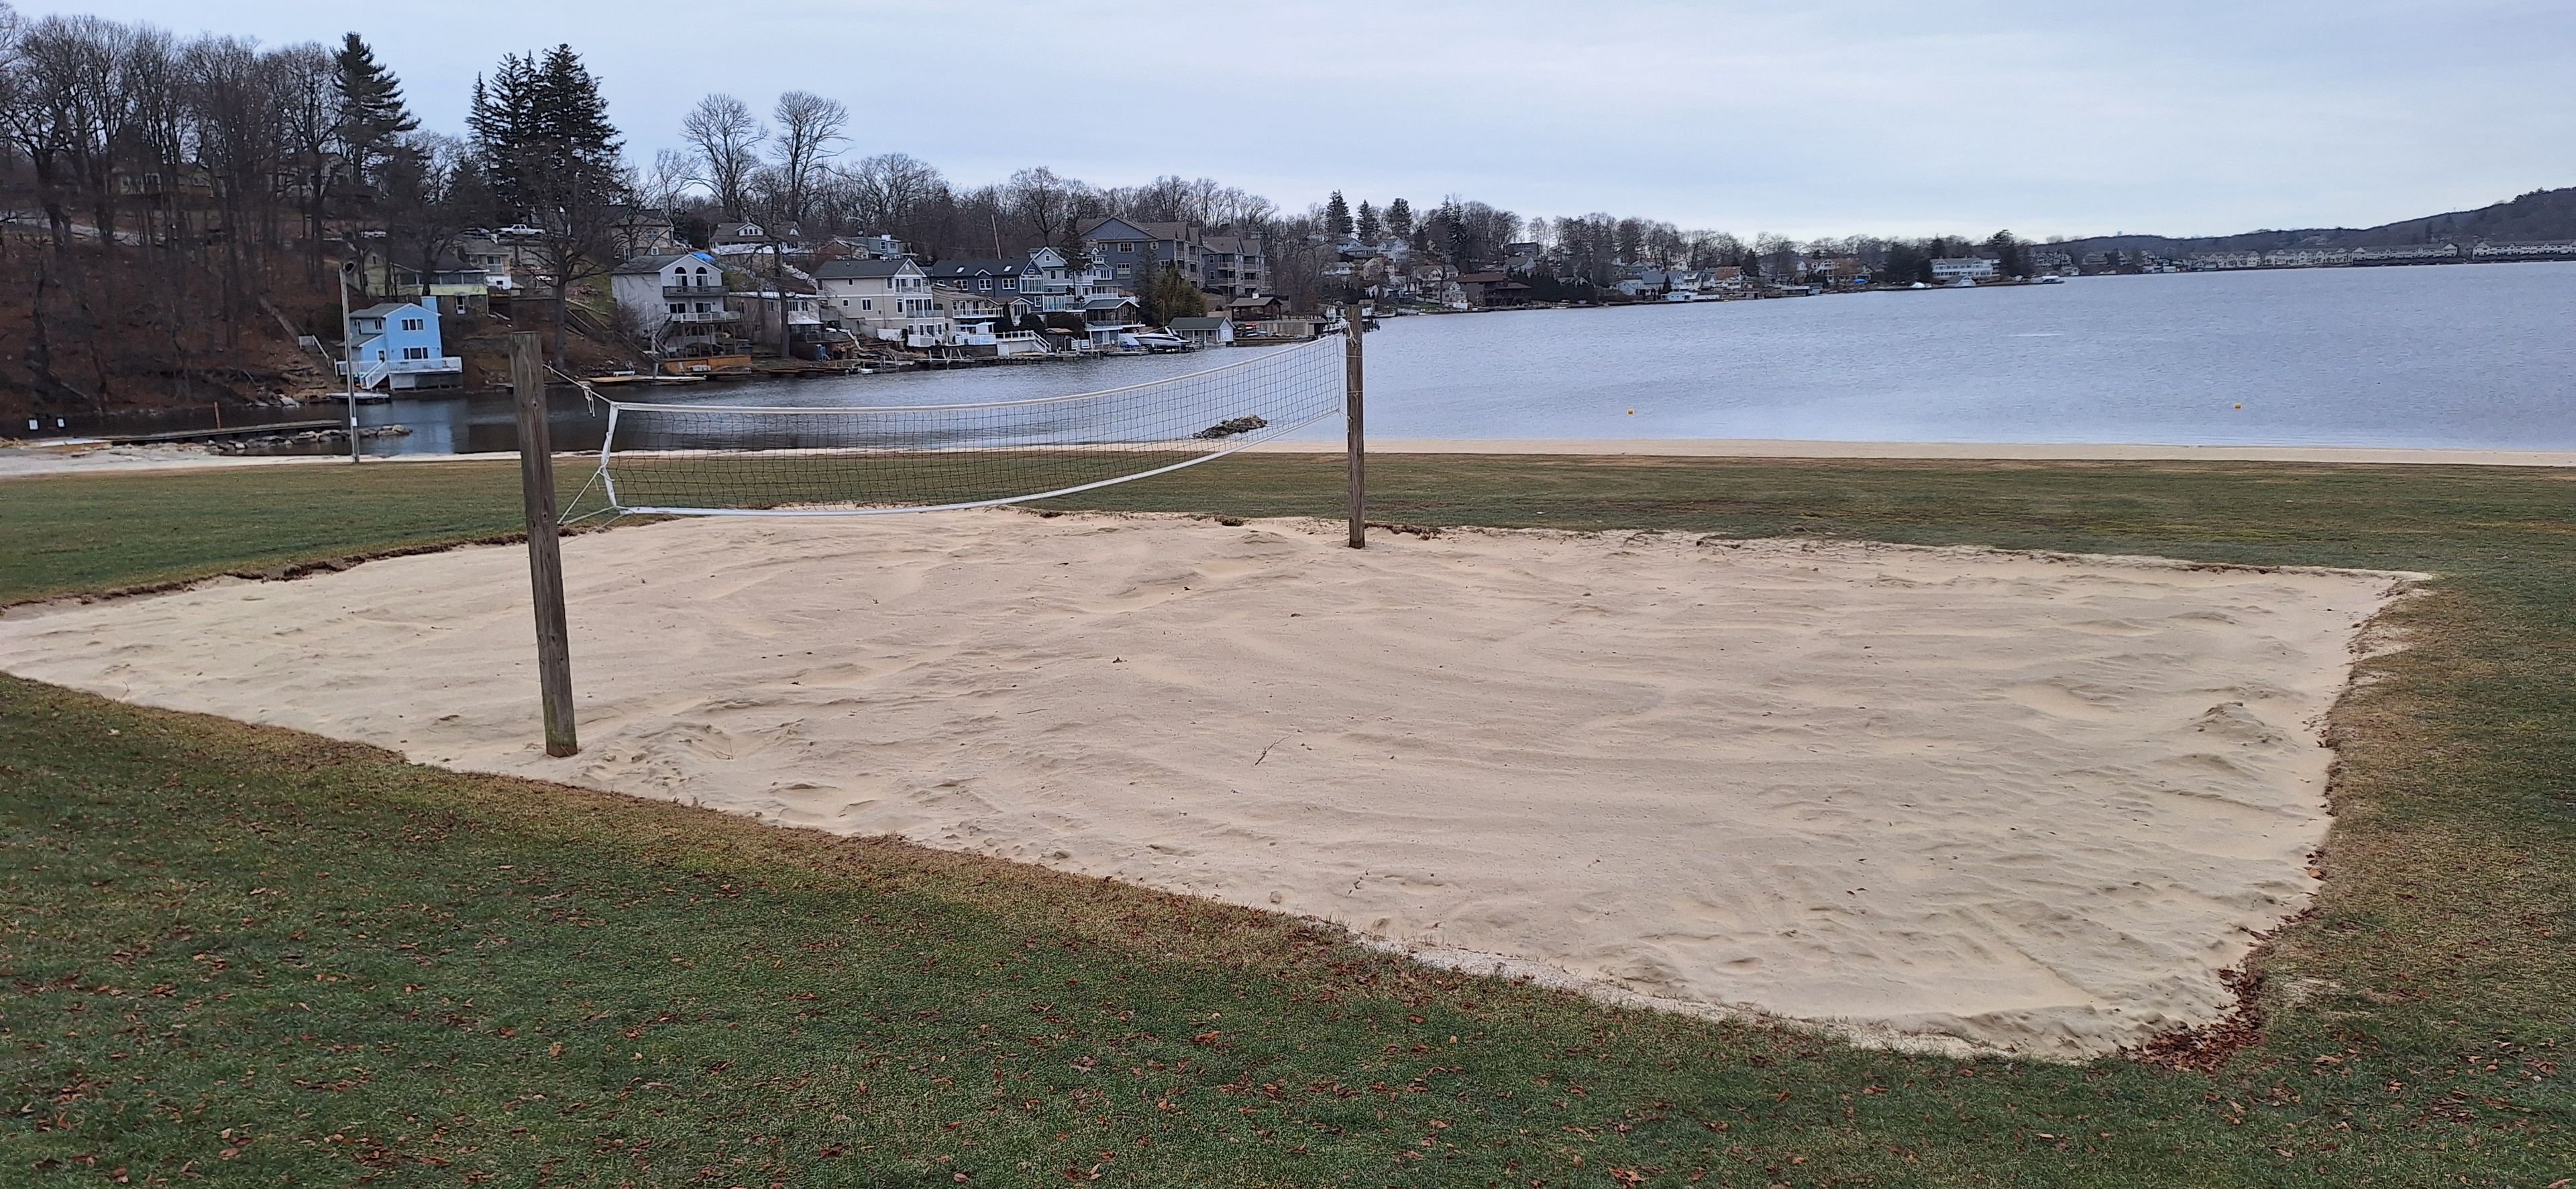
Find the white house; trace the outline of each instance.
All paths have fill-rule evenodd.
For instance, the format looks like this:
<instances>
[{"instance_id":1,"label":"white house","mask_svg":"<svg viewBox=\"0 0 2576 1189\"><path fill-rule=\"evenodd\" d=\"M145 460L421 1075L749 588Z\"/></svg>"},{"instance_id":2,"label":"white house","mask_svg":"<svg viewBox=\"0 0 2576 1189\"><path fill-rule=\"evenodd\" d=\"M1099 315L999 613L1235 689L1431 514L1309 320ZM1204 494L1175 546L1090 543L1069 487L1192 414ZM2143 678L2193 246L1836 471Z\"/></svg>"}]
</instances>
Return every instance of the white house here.
<instances>
[{"instance_id":1,"label":"white house","mask_svg":"<svg viewBox=\"0 0 2576 1189\"><path fill-rule=\"evenodd\" d=\"M843 258L823 262L812 271L821 299L820 317L825 325L848 330L864 338L898 342L909 347L938 347L952 330L952 323L937 307L926 272L908 256L889 260Z\"/></svg>"},{"instance_id":2,"label":"white house","mask_svg":"<svg viewBox=\"0 0 2576 1189\"><path fill-rule=\"evenodd\" d=\"M438 314L415 302L377 304L349 314L349 352L339 363L341 374L347 374L354 360L357 387L372 390L381 385L392 391L456 387L462 384L462 359L444 355Z\"/></svg>"},{"instance_id":3,"label":"white house","mask_svg":"<svg viewBox=\"0 0 2576 1189\"><path fill-rule=\"evenodd\" d=\"M1938 258L1930 262L1935 282L1945 283L1964 278L1972 282L1995 279L1998 275L1995 261L1983 258L1971 257L1967 258Z\"/></svg>"},{"instance_id":4,"label":"white house","mask_svg":"<svg viewBox=\"0 0 2576 1189\"><path fill-rule=\"evenodd\" d=\"M618 307L633 321L648 350L664 354L713 347L741 321L741 314L728 307L722 269L706 251L638 256L611 271L611 294Z\"/></svg>"},{"instance_id":5,"label":"white house","mask_svg":"<svg viewBox=\"0 0 2576 1189\"><path fill-rule=\"evenodd\" d=\"M1231 345L1234 340L1234 327L1231 319L1221 316L1183 317L1171 319L1167 329L1198 347L1207 347Z\"/></svg>"}]
</instances>

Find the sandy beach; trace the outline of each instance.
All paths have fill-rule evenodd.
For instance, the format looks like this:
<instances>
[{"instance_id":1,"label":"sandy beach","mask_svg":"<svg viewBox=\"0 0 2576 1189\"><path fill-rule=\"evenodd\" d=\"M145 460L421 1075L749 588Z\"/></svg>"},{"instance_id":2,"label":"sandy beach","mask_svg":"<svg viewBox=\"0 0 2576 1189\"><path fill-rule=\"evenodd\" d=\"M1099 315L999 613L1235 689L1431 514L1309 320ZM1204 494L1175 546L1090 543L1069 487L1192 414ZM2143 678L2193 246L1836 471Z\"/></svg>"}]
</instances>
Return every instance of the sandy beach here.
<instances>
[{"instance_id":1,"label":"sandy beach","mask_svg":"<svg viewBox=\"0 0 2576 1189\"><path fill-rule=\"evenodd\" d=\"M485 547L385 560L291 584L233 582L89 607L25 607L0 617L0 670L134 701L381 744L419 761L704 804L788 825L910 839L1329 920L1470 967L1495 956L1662 1001L1842 1024L1867 1037L2080 1057L2224 1014L2232 1000L2215 975L2308 896L2307 860L2326 830L2320 720L2347 680L2357 631L2401 586L2401 575L2231 569L1958 549L1506 531L1387 536L1351 552L1331 524L993 512L809 522L713 520L625 528L565 542L584 753L551 760L539 748L523 550Z\"/></svg>"}]
</instances>

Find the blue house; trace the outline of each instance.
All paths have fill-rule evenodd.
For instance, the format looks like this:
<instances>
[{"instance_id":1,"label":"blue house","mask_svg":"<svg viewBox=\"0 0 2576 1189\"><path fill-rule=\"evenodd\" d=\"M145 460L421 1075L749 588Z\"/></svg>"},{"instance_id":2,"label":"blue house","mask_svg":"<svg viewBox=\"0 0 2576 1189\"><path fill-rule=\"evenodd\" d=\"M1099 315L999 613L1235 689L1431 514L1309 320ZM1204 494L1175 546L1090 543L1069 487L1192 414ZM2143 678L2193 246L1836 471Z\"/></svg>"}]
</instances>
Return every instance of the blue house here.
<instances>
[{"instance_id":1,"label":"blue house","mask_svg":"<svg viewBox=\"0 0 2576 1189\"><path fill-rule=\"evenodd\" d=\"M381 386L393 391L457 387L463 383L462 359L444 355L438 314L419 303L382 303L350 313L349 339L353 346L340 365L344 374L354 358L357 387L372 390Z\"/></svg>"}]
</instances>

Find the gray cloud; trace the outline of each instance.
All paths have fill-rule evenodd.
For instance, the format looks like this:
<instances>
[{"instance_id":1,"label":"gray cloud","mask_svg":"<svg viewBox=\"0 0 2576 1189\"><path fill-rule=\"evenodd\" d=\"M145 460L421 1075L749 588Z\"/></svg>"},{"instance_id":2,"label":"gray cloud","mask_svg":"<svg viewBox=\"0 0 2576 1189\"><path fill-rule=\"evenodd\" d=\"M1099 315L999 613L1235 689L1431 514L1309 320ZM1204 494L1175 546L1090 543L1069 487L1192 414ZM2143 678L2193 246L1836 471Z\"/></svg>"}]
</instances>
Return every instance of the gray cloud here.
<instances>
[{"instance_id":1,"label":"gray cloud","mask_svg":"<svg viewBox=\"0 0 2576 1189\"><path fill-rule=\"evenodd\" d=\"M1463 193L1528 214L1633 213L1747 233L2112 232L2218 233L2264 227L2373 223L2494 201L2528 189L2576 182L2576 5L2530 0L2281 0L2271 3L1848 0L1822 3L1325 2L1238 6L1146 2L1080 7L1012 0L964 4L806 0L754 5L583 0L538 4L451 0L427 20L361 17L358 28L397 71L429 126L457 130L472 77L503 53L569 41L592 63L638 156L672 144L680 113L702 93L723 89L763 107L780 90L802 87L846 100L857 116L853 150L910 152L971 183L1039 162L1105 185L1170 173L1214 176L1298 207L1334 188L1379 199ZM290 0L105 0L84 6L20 5L287 41L335 38L362 9Z\"/></svg>"}]
</instances>

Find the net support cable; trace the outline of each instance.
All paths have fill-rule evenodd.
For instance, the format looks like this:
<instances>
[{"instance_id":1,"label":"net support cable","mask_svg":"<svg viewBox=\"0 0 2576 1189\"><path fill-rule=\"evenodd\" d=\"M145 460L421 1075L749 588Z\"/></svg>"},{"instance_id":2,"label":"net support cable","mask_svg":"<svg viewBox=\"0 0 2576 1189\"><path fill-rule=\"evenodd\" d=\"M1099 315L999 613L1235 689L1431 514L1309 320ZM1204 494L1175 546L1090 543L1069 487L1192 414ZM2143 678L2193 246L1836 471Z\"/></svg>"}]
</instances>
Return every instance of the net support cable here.
<instances>
[{"instance_id":1,"label":"net support cable","mask_svg":"<svg viewBox=\"0 0 2576 1189\"><path fill-rule=\"evenodd\" d=\"M981 508L1072 494L1180 470L1291 434L1345 411L1344 343L1327 336L1201 371L1098 391L1027 399L937 405L804 407L625 402L607 399L608 423L594 480L615 513L664 515L843 516Z\"/></svg>"}]
</instances>

